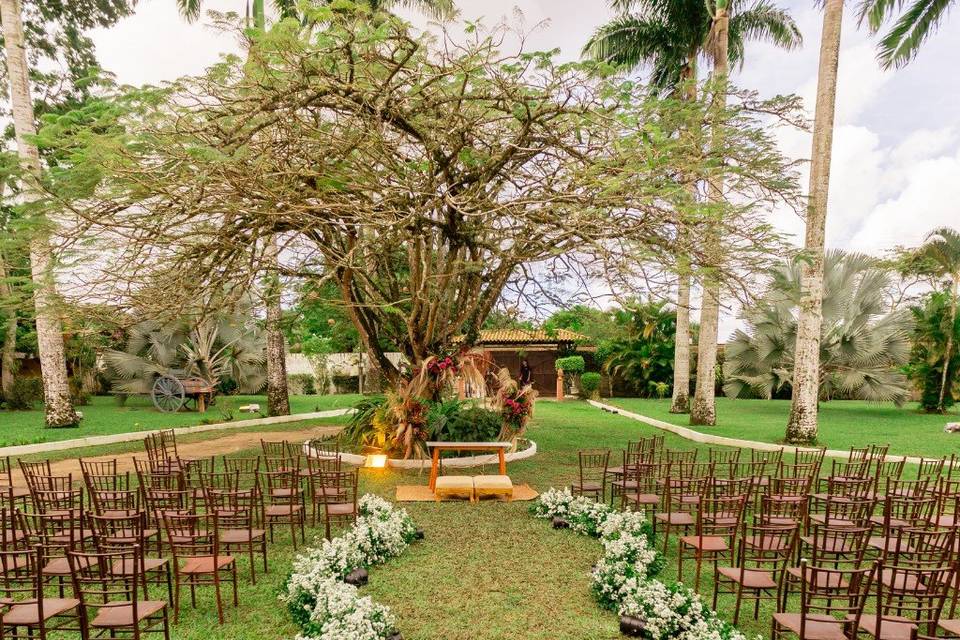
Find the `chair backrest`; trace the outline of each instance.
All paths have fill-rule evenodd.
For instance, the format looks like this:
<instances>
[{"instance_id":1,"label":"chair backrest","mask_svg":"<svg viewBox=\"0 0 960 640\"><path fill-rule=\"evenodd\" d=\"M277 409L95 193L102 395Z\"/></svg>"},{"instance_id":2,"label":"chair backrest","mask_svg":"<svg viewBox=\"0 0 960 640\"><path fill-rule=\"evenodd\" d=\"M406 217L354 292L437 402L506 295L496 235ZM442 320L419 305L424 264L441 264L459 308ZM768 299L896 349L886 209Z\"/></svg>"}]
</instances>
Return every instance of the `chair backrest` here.
<instances>
[{"instance_id":1,"label":"chair backrest","mask_svg":"<svg viewBox=\"0 0 960 640\"><path fill-rule=\"evenodd\" d=\"M708 485L704 495L715 498L743 496L746 504L750 504L756 485L756 478L752 476L728 478L723 478L716 476L708 477Z\"/></svg>"},{"instance_id":2,"label":"chair backrest","mask_svg":"<svg viewBox=\"0 0 960 640\"><path fill-rule=\"evenodd\" d=\"M276 471L259 471L260 486L267 500L273 504L295 504L300 502L301 490L299 475L296 469L283 469Z\"/></svg>"},{"instance_id":3,"label":"chair backrest","mask_svg":"<svg viewBox=\"0 0 960 640\"><path fill-rule=\"evenodd\" d=\"M870 453L870 446L860 447L855 447L851 446L847 461L853 463L867 461Z\"/></svg>"},{"instance_id":4,"label":"chair backrest","mask_svg":"<svg viewBox=\"0 0 960 640\"><path fill-rule=\"evenodd\" d=\"M911 621L919 627L914 638L935 638L937 634L937 624L946 599L949 585L953 583L955 572L955 563L931 567L902 566L880 563L878 567L878 574L884 578L876 581L876 633L875 638L888 637L879 635L880 626L886 622L897 623L906 620Z\"/></svg>"},{"instance_id":5,"label":"chair backrest","mask_svg":"<svg viewBox=\"0 0 960 640\"><path fill-rule=\"evenodd\" d=\"M43 553L44 565L48 559L65 557L67 550L79 549L82 543L81 533L84 521L83 514L78 510L71 510L51 514L18 512L20 529L28 546L41 548Z\"/></svg>"},{"instance_id":6,"label":"chair backrest","mask_svg":"<svg viewBox=\"0 0 960 640\"><path fill-rule=\"evenodd\" d=\"M261 445L263 453L266 457L279 458L283 458L288 456L288 445L287 441L266 441L261 438Z\"/></svg>"},{"instance_id":7,"label":"chair backrest","mask_svg":"<svg viewBox=\"0 0 960 640\"><path fill-rule=\"evenodd\" d=\"M292 458L288 456L274 456L266 455L263 459L264 464L261 468L261 471L273 472L288 471L300 472L301 457L296 457Z\"/></svg>"},{"instance_id":8,"label":"chair backrest","mask_svg":"<svg viewBox=\"0 0 960 640\"><path fill-rule=\"evenodd\" d=\"M738 565L741 569L741 585L745 572L750 569L769 571L777 580L792 558L799 536L799 523L779 525L763 524L744 525L738 556Z\"/></svg>"},{"instance_id":9,"label":"chair backrest","mask_svg":"<svg viewBox=\"0 0 960 640\"><path fill-rule=\"evenodd\" d=\"M798 525L804 521L807 511L808 500L788 500L776 495L762 495L760 503L760 510L753 515L757 525L775 526Z\"/></svg>"},{"instance_id":10,"label":"chair backrest","mask_svg":"<svg viewBox=\"0 0 960 640\"><path fill-rule=\"evenodd\" d=\"M876 463L885 461L889 450L889 444L880 445L872 444L868 446L867 460Z\"/></svg>"},{"instance_id":11,"label":"chair backrest","mask_svg":"<svg viewBox=\"0 0 960 640\"><path fill-rule=\"evenodd\" d=\"M104 460L83 460L82 458L78 460L80 465L82 474L86 477L87 475L98 476L116 476L118 473L118 459Z\"/></svg>"},{"instance_id":12,"label":"chair backrest","mask_svg":"<svg viewBox=\"0 0 960 640\"><path fill-rule=\"evenodd\" d=\"M40 621L44 621L43 610L44 600L42 572L43 558L42 549L36 546L31 548L14 550L10 549L0 551L0 597L5 598L14 603L22 600L33 601L37 603Z\"/></svg>"},{"instance_id":13,"label":"chair backrest","mask_svg":"<svg viewBox=\"0 0 960 640\"><path fill-rule=\"evenodd\" d=\"M855 476L838 476L834 475L826 478L826 495L833 497L840 497L859 500L868 498L874 495L875 478L866 476L861 477Z\"/></svg>"},{"instance_id":14,"label":"chair backrest","mask_svg":"<svg viewBox=\"0 0 960 640\"><path fill-rule=\"evenodd\" d=\"M193 488L198 489L202 488L202 483L201 476L214 473L216 467L214 455L207 457L185 460L181 462L184 476L187 486Z\"/></svg>"},{"instance_id":15,"label":"chair backrest","mask_svg":"<svg viewBox=\"0 0 960 640\"><path fill-rule=\"evenodd\" d=\"M816 476L819 470L819 466L815 463L790 464L782 463L777 468L775 475L782 477L803 478L808 479L811 483Z\"/></svg>"},{"instance_id":16,"label":"chair backrest","mask_svg":"<svg viewBox=\"0 0 960 640\"><path fill-rule=\"evenodd\" d=\"M163 513L162 520L167 540L170 546L174 559L189 557L202 557L211 556L216 558L220 555L219 536L219 519L216 512L207 514L183 513L176 513L168 511ZM215 561L212 566L217 566Z\"/></svg>"},{"instance_id":17,"label":"chair backrest","mask_svg":"<svg viewBox=\"0 0 960 640\"><path fill-rule=\"evenodd\" d=\"M739 530L742 524L747 497L746 495L733 495L729 496L713 497L700 496L697 507L696 528L696 536L700 538L707 537L729 537L735 541ZM734 543L730 549L736 548Z\"/></svg>"},{"instance_id":18,"label":"chair backrest","mask_svg":"<svg viewBox=\"0 0 960 640\"><path fill-rule=\"evenodd\" d=\"M870 461L865 459L854 461L845 462L834 460L831 461L831 469L828 478L862 478L869 477L871 468Z\"/></svg>"},{"instance_id":19,"label":"chair backrest","mask_svg":"<svg viewBox=\"0 0 960 640\"><path fill-rule=\"evenodd\" d=\"M866 567L837 569L818 566L806 560L801 560L800 571L801 575L800 586L800 611L801 619L799 636L801 640L816 636L807 633L807 625L811 622L821 621L826 617L849 623L851 629L857 629L876 570L876 564L872 563Z\"/></svg>"},{"instance_id":20,"label":"chair backrest","mask_svg":"<svg viewBox=\"0 0 960 640\"><path fill-rule=\"evenodd\" d=\"M740 449L732 449L728 448L718 449L712 447L708 449L708 461L716 463L735 463L739 462L741 451Z\"/></svg>"},{"instance_id":21,"label":"chair backrest","mask_svg":"<svg viewBox=\"0 0 960 640\"><path fill-rule=\"evenodd\" d=\"M84 471L84 482L90 498L90 504L96 513L102 513L106 511L138 511L140 504L140 488L134 488L129 472L106 475L97 475Z\"/></svg>"},{"instance_id":22,"label":"chair backrest","mask_svg":"<svg viewBox=\"0 0 960 640\"><path fill-rule=\"evenodd\" d=\"M816 503L822 508L823 520L822 524L826 526L838 526L869 527L871 523L870 519L876 505L876 500L872 498L866 499L858 499L832 495Z\"/></svg>"},{"instance_id":23,"label":"chair backrest","mask_svg":"<svg viewBox=\"0 0 960 640\"><path fill-rule=\"evenodd\" d=\"M143 581L142 574L142 545L134 544L125 549L116 549L94 552L70 551L67 555L74 592L79 600L87 618L93 618L87 608L96 608L99 614L110 609L126 608L130 609L129 624L120 627L137 627L139 619L139 588ZM124 571L118 572L113 569L119 564L124 567ZM112 632L118 629L113 627Z\"/></svg>"},{"instance_id":24,"label":"chair backrest","mask_svg":"<svg viewBox=\"0 0 960 640\"><path fill-rule=\"evenodd\" d=\"M349 471L340 471L322 472L319 477L321 485L326 488L331 489L331 493L337 497L333 500L326 501L328 504L341 503L351 503L356 507L358 496L359 474L357 468Z\"/></svg>"},{"instance_id":25,"label":"chair backrest","mask_svg":"<svg viewBox=\"0 0 960 640\"><path fill-rule=\"evenodd\" d=\"M773 496L796 498L804 498L809 495L812 482L812 478L808 476L775 476L770 479L769 494Z\"/></svg>"},{"instance_id":26,"label":"chair backrest","mask_svg":"<svg viewBox=\"0 0 960 640\"><path fill-rule=\"evenodd\" d=\"M954 560L957 531L952 527L927 527L923 528L903 528L892 531L892 536L885 548L881 550L881 557L885 563L903 567L937 567L951 564Z\"/></svg>"},{"instance_id":27,"label":"chair backrest","mask_svg":"<svg viewBox=\"0 0 960 640\"><path fill-rule=\"evenodd\" d=\"M874 474L879 484L889 479L900 479L902 475L905 466L906 458L894 459L885 459L877 459L873 462L874 468Z\"/></svg>"},{"instance_id":28,"label":"chair backrest","mask_svg":"<svg viewBox=\"0 0 960 640\"><path fill-rule=\"evenodd\" d=\"M588 482L601 482L606 474L609 464L610 455L611 453L609 449L589 449L578 451L579 471L581 484Z\"/></svg>"},{"instance_id":29,"label":"chair backrest","mask_svg":"<svg viewBox=\"0 0 960 640\"><path fill-rule=\"evenodd\" d=\"M199 472L199 478L200 486L203 490L205 494L209 491L232 492L240 489L240 471L224 471L222 472Z\"/></svg>"},{"instance_id":30,"label":"chair backrest","mask_svg":"<svg viewBox=\"0 0 960 640\"><path fill-rule=\"evenodd\" d=\"M945 462L945 458L920 458L919 462L916 466L918 479L926 479L932 482L937 480L943 472Z\"/></svg>"},{"instance_id":31,"label":"chair backrest","mask_svg":"<svg viewBox=\"0 0 960 640\"><path fill-rule=\"evenodd\" d=\"M152 520L159 525L163 524L164 515L168 513L183 514L190 511L194 495L192 491L184 489L147 489L143 492L148 513Z\"/></svg>"},{"instance_id":32,"label":"chair backrest","mask_svg":"<svg viewBox=\"0 0 960 640\"><path fill-rule=\"evenodd\" d=\"M52 469L51 464L49 460L44 460L33 462L28 462L18 459L18 463L24 476L27 485L30 489L34 488L36 482L40 479L54 475Z\"/></svg>"},{"instance_id":33,"label":"chair backrest","mask_svg":"<svg viewBox=\"0 0 960 640\"><path fill-rule=\"evenodd\" d=\"M688 478L710 478L714 476L715 471L715 467L714 463L708 462L677 462L669 464L669 475Z\"/></svg>"},{"instance_id":34,"label":"chair backrest","mask_svg":"<svg viewBox=\"0 0 960 640\"><path fill-rule=\"evenodd\" d=\"M139 545L141 549L145 548L146 511L139 511L134 513L126 514L106 515L88 514L87 519L93 533L95 545L99 551L129 550L132 545Z\"/></svg>"},{"instance_id":35,"label":"chair backrest","mask_svg":"<svg viewBox=\"0 0 960 640\"><path fill-rule=\"evenodd\" d=\"M319 457L309 456L306 457L307 464L310 475L314 475L326 471L338 471L341 469L342 457L338 454L331 456L323 456Z\"/></svg>"},{"instance_id":36,"label":"chair backrest","mask_svg":"<svg viewBox=\"0 0 960 640\"><path fill-rule=\"evenodd\" d=\"M13 486L11 458L9 456L5 457L0 457L0 488L11 487Z\"/></svg>"},{"instance_id":37,"label":"chair backrest","mask_svg":"<svg viewBox=\"0 0 960 640\"><path fill-rule=\"evenodd\" d=\"M702 496L708 483L708 478L702 477L685 477L667 476L664 480L664 512L685 512L692 513L698 509L698 502L690 498Z\"/></svg>"},{"instance_id":38,"label":"chair backrest","mask_svg":"<svg viewBox=\"0 0 960 640\"><path fill-rule=\"evenodd\" d=\"M823 447L818 449L797 449L795 455L794 464L806 465L811 464L815 465L818 470L822 464L827 449Z\"/></svg>"},{"instance_id":39,"label":"chair backrest","mask_svg":"<svg viewBox=\"0 0 960 640\"><path fill-rule=\"evenodd\" d=\"M72 475L66 476L54 476L43 479L42 484L45 488L31 489L31 495L35 510L40 513L44 513L76 509L83 513L85 506L85 491L80 487L74 487Z\"/></svg>"},{"instance_id":40,"label":"chair backrest","mask_svg":"<svg viewBox=\"0 0 960 640\"><path fill-rule=\"evenodd\" d=\"M783 448L772 451L763 451L755 449L750 449L751 457L751 462L758 462L768 465L777 466L782 462L783 452Z\"/></svg>"},{"instance_id":41,"label":"chair backrest","mask_svg":"<svg viewBox=\"0 0 960 640\"><path fill-rule=\"evenodd\" d=\"M866 551L871 529L867 526L835 526L811 525L808 534L805 538L811 563L816 566L824 566L828 564L839 566L858 567L862 565L864 555Z\"/></svg>"},{"instance_id":42,"label":"chair backrest","mask_svg":"<svg viewBox=\"0 0 960 640\"><path fill-rule=\"evenodd\" d=\"M698 449L686 450L679 450L663 449L663 460L669 464L680 463L693 463L697 461L698 453Z\"/></svg>"},{"instance_id":43,"label":"chair backrest","mask_svg":"<svg viewBox=\"0 0 960 640\"><path fill-rule=\"evenodd\" d=\"M936 510L936 498L932 496L915 497L887 494L883 499L882 519L882 530L885 537L893 537L897 530L905 528L920 528L928 526L933 518Z\"/></svg>"},{"instance_id":44,"label":"chair backrest","mask_svg":"<svg viewBox=\"0 0 960 640\"><path fill-rule=\"evenodd\" d=\"M251 530L256 516L259 510L259 493L255 488L237 489L219 489L204 487L204 500L207 513L215 513L218 517L218 526L221 531L236 530Z\"/></svg>"}]
</instances>

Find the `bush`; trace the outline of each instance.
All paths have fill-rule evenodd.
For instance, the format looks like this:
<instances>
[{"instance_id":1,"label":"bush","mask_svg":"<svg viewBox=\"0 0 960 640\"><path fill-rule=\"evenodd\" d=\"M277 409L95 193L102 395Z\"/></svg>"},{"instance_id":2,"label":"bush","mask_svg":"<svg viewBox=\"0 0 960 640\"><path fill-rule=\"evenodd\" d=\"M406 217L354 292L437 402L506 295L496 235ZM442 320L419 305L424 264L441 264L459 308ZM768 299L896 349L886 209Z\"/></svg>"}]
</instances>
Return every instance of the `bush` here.
<instances>
[{"instance_id":1,"label":"bush","mask_svg":"<svg viewBox=\"0 0 960 640\"><path fill-rule=\"evenodd\" d=\"M288 376L288 388L290 394L297 395L316 395L316 380L314 374L304 373L292 374Z\"/></svg>"},{"instance_id":2,"label":"bush","mask_svg":"<svg viewBox=\"0 0 960 640\"><path fill-rule=\"evenodd\" d=\"M74 406L85 406L89 405L90 399L90 395L84 387L82 380L74 377L69 378L69 385L71 401Z\"/></svg>"},{"instance_id":3,"label":"bush","mask_svg":"<svg viewBox=\"0 0 960 640\"><path fill-rule=\"evenodd\" d=\"M555 362L555 367L560 370L566 373L582 373L585 368L585 362L583 356L578 355L566 356L568 357L557 358Z\"/></svg>"},{"instance_id":4,"label":"bush","mask_svg":"<svg viewBox=\"0 0 960 640\"><path fill-rule=\"evenodd\" d=\"M32 410L35 403L43 400L43 390L42 379L35 377L30 377L16 376L9 397L5 398L6 408L10 410Z\"/></svg>"},{"instance_id":5,"label":"bush","mask_svg":"<svg viewBox=\"0 0 960 640\"><path fill-rule=\"evenodd\" d=\"M601 374L594 372L583 373L580 379L580 389L583 397L590 399L597 399L599 396L599 390L601 382Z\"/></svg>"},{"instance_id":6,"label":"bush","mask_svg":"<svg viewBox=\"0 0 960 640\"><path fill-rule=\"evenodd\" d=\"M357 376L335 375L332 378L337 393L345 394L348 393L359 393L359 379ZM368 379L368 386L373 386L369 378Z\"/></svg>"},{"instance_id":7,"label":"bush","mask_svg":"<svg viewBox=\"0 0 960 640\"><path fill-rule=\"evenodd\" d=\"M499 413L479 406L470 406L463 409L447 421L445 430L441 435L441 440L453 442L480 442L493 441L497 439L503 426L503 418Z\"/></svg>"}]
</instances>

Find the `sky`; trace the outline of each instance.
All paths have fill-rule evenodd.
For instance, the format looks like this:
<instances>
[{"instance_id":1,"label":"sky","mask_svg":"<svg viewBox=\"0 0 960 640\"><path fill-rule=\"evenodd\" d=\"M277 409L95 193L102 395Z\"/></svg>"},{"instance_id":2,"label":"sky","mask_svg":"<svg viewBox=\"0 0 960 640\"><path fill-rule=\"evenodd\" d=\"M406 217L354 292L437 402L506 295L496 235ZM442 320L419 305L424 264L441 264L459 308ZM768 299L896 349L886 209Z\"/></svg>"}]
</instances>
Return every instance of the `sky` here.
<instances>
[{"instance_id":1,"label":"sky","mask_svg":"<svg viewBox=\"0 0 960 640\"><path fill-rule=\"evenodd\" d=\"M858 26L850 7L845 16L840 58L836 123L827 228L827 247L881 254L895 245L917 245L932 228L943 225L960 226L960 85L954 74L960 63L960 16L950 15L907 68L883 72L875 59L875 39ZM238 50L234 37L213 31L207 17L188 25L178 16L175 0L140 0L135 14L112 27L92 33L102 65L125 84L155 83L201 72L224 52ZM612 16L604 0L455 0L464 20L482 19L490 26L504 19L530 32L527 43L533 49L560 49L562 57L574 59L594 29ZM810 0L779 0L779 5L791 11L805 39L801 49L785 52L765 44L748 44L744 67L733 75L735 85L756 90L763 96L793 93L802 97L812 120L822 15ZM782 151L794 159L809 157L810 134L797 131L780 134ZM803 221L790 212L776 216L776 225L802 245ZM207 0L204 9L244 12L244 0ZM722 322L721 340L738 325L732 308ZM424 18L405 13L415 24L426 25Z\"/></svg>"}]
</instances>

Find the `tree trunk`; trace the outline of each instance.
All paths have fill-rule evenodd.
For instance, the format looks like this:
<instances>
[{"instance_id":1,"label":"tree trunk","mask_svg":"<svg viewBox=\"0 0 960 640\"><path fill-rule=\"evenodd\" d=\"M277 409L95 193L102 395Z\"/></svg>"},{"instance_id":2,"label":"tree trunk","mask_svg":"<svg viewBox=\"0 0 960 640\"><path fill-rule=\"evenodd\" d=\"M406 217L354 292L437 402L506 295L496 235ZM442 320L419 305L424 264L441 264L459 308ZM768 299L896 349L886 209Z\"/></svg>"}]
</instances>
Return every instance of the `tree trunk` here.
<instances>
[{"instance_id":1,"label":"tree trunk","mask_svg":"<svg viewBox=\"0 0 960 640\"><path fill-rule=\"evenodd\" d=\"M701 307L697 368L697 380L694 399L690 415L690 424L712 426L716 424L715 392L720 302L720 280L719 267L721 259L720 241L714 229L707 234L705 252L714 263L703 274L703 299ZM713 58L714 100L718 111L725 107L728 70L729 17L727 1L717 1L712 34L713 46ZM723 186L723 174L710 180L709 197L712 202L720 202L724 199ZM712 133L714 146L719 146L720 127L715 127Z\"/></svg>"},{"instance_id":2,"label":"tree trunk","mask_svg":"<svg viewBox=\"0 0 960 640\"><path fill-rule=\"evenodd\" d=\"M827 212L839 53L843 10L843 0L827 0L825 4L820 55L816 108L813 136L804 252L801 276L801 294L795 352L795 365L792 383L792 405L786 432L786 442L799 444L815 442L818 430L819 367L824 266L825 225Z\"/></svg>"},{"instance_id":3,"label":"tree trunk","mask_svg":"<svg viewBox=\"0 0 960 640\"><path fill-rule=\"evenodd\" d=\"M689 321L690 286L690 276L684 273L679 276L678 283L674 365L672 402L670 412L680 414L687 413L689 408L690 348Z\"/></svg>"},{"instance_id":4,"label":"tree trunk","mask_svg":"<svg viewBox=\"0 0 960 640\"><path fill-rule=\"evenodd\" d=\"M957 310L958 282L960 274L952 274L951 296L949 320L949 329L945 349L945 360L941 378L941 384L937 408L938 413L944 413L945 409L944 403L946 391L949 384L949 367L952 355L954 331L955 331Z\"/></svg>"},{"instance_id":5,"label":"tree trunk","mask_svg":"<svg viewBox=\"0 0 960 640\"><path fill-rule=\"evenodd\" d=\"M17 311L12 302L12 290L7 280L9 276L3 256L0 253L0 300L8 305L7 316L2 353L0 357L0 388L4 397L9 398L12 393L14 377L17 329Z\"/></svg>"},{"instance_id":6,"label":"tree trunk","mask_svg":"<svg viewBox=\"0 0 960 640\"><path fill-rule=\"evenodd\" d=\"M266 248L267 260L270 270L267 276L267 285L265 289L266 323L266 366L268 415L273 416L290 415L289 395L285 362L285 343L282 327L281 288L279 276L278 249L275 239L271 238Z\"/></svg>"},{"instance_id":7,"label":"tree trunk","mask_svg":"<svg viewBox=\"0 0 960 640\"><path fill-rule=\"evenodd\" d=\"M31 274L33 279L38 344L44 392L46 426L59 427L77 425L79 418L71 403L61 323L57 307L58 300L53 269L53 257L47 231L40 224L30 241ZM3 26L13 119L20 161L27 174L23 190L24 197L29 201L36 198L36 186L31 182L38 178L41 170L38 149L27 138L36 133L32 100L30 95L27 64L23 40L23 30L19 0L0 0L0 20Z\"/></svg>"}]
</instances>

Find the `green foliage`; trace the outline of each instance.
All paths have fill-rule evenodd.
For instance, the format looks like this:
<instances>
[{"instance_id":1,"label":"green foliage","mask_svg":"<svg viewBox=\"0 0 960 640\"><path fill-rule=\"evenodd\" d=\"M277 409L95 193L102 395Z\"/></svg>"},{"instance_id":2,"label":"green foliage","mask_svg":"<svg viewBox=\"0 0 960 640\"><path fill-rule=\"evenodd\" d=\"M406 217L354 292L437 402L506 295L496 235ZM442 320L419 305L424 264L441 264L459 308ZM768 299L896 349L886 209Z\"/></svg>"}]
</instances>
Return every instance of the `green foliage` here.
<instances>
[{"instance_id":1,"label":"green foliage","mask_svg":"<svg viewBox=\"0 0 960 640\"><path fill-rule=\"evenodd\" d=\"M892 273L870 256L831 250L826 256L823 297L823 319L820 346L820 396L826 399L837 397L902 403L908 398L906 379L900 368L908 362L913 321L908 310L890 310L884 295ZM724 390L729 397L740 397L750 392L766 399L786 391L791 383L797 328L797 308L801 293L801 265L792 259L771 273L772 282L768 291L744 316L749 328L738 330L725 347L728 375Z\"/></svg>"},{"instance_id":2,"label":"green foliage","mask_svg":"<svg viewBox=\"0 0 960 640\"><path fill-rule=\"evenodd\" d=\"M351 416L341 436L346 441L361 447L371 447L379 449L385 449L393 429L389 414L386 395L366 396L354 405L355 412Z\"/></svg>"},{"instance_id":3,"label":"green foliage","mask_svg":"<svg viewBox=\"0 0 960 640\"><path fill-rule=\"evenodd\" d=\"M342 302L341 298L334 283L324 282L318 285L308 284L301 289L299 299L295 307L286 316L283 327L292 351L312 355L331 353L354 352L360 345L359 334Z\"/></svg>"},{"instance_id":4,"label":"green foliage","mask_svg":"<svg viewBox=\"0 0 960 640\"><path fill-rule=\"evenodd\" d=\"M16 376L14 379L13 386L9 397L4 398L6 408L10 410L31 410L34 404L43 400L43 389L42 380L36 377Z\"/></svg>"},{"instance_id":5,"label":"green foliage","mask_svg":"<svg viewBox=\"0 0 960 640\"><path fill-rule=\"evenodd\" d=\"M919 304L911 308L915 323L910 361L906 369L909 376L921 390L921 407L928 412L938 412L939 398L944 365L948 367L947 383L944 395L943 409L951 407L960 395L960 350L956 349L960 341L960 317L953 319L952 333L954 345L948 361L946 354L947 339L951 332L950 292L932 292Z\"/></svg>"},{"instance_id":6,"label":"green foliage","mask_svg":"<svg viewBox=\"0 0 960 640\"><path fill-rule=\"evenodd\" d=\"M463 408L447 421L446 428L439 439L446 441L469 442L497 440L503 426L503 418L499 413L480 406L470 405Z\"/></svg>"},{"instance_id":7,"label":"green foliage","mask_svg":"<svg viewBox=\"0 0 960 640\"><path fill-rule=\"evenodd\" d=\"M307 373L301 373L288 375L288 388L290 393L296 395L317 395L315 375Z\"/></svg>"},{"instance_id":8,"label":"green foliage","mask_svg":"<svg viewBox=\"0 0 960 640\"><path fill-rule=\"evenodd\" d=\"M622 377L640 397L659 397L665 383L668 388L672 382L676 327L676 312L666 308L664 303L636 303L628 309L627 337L605 343L598 350L598 357L602 357L604 370Z\"/></svg>"},{"instance_id":9,"label":"green foliage","mask_svg":"<svg viewBox=\"0 0 960 640\"><path fill-rule=\"evenodd\" d=\"M914 0L910 2L885 0L861 0L858 9L860 21L868 23L871 32L875 34L892 18L893 23L879 40L877 57L884 68L903 67L916 57L922 44L933 34L954 4L953 0ZM900 14L894 18L894 13L903 10Z\"/></svg>"},{"instance_id":10,"label":"green foliage","mask_svg":"<svg viewBox=\"0 0 960 640\"><path fill-rule=\"evenodd\" d=\"M582 355L572 355L555 359L555 367L565 373L570 373L575 374L582 373L585 369L585 361Z\"/></svg>"},{"instance_id":11,"label":"green foliage","mask_svg":"<svg viewBox=\"0 0 960 640\"><path fill-rule=\"evenodd\" d=\"M580 380L580 389L584 397L591 399L597 399L602 378L601 374L594 372L588 372L581 375Z\"/></svg>"},{"instance_id":12,"label":"green foliage","mask_svg":"<svg viewBox=\"0 0 960 640\"><path fill-rule=\"evenodd\" d=\"M605 311L584 305L576 305L570 308L558 311L553 314L544 321L543 326L544 330L551 334L559 329L566 329L583 335L595 342L622 337L625 333L625 315L622 310Z\"/></svg>"}]
</instances>

